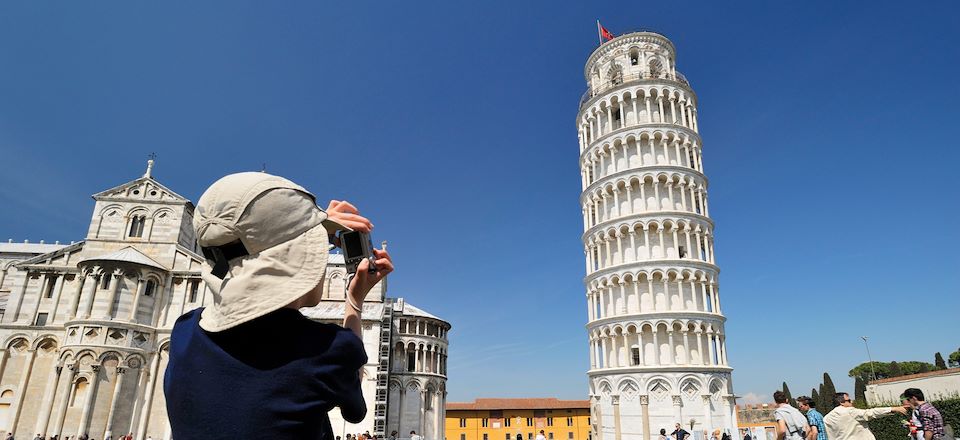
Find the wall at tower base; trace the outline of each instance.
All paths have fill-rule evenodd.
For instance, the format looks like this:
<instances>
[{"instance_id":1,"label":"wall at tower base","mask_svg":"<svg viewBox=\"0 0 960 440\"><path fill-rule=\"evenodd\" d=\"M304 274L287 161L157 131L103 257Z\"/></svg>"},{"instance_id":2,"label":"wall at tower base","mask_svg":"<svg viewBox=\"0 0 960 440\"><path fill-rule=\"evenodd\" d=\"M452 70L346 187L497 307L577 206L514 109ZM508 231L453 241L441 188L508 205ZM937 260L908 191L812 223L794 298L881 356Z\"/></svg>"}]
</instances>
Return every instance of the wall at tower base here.
<instances>
[{"instance_id":1,"label":"wall at tower base","mask_svg":"<svg viewBox=\"0 0 960 440\"><path fill-rule=\"evenodd\" d=\"M675 424L679 423L698 440L709 440L711 431L718 430L730 434L733 439L740 440L732 393L729 392L730 375L713 373L703 374L684 374L670 373L645 375L627 374L621 376L607 375L591 378L593 392L591 401L592 421L598 440L656 440L661 428L670 433L675 429ZM649 419L649 426L644 426L644 419ZM644 405L648 413L644 417Z\"/></svg>"}]
</instances>

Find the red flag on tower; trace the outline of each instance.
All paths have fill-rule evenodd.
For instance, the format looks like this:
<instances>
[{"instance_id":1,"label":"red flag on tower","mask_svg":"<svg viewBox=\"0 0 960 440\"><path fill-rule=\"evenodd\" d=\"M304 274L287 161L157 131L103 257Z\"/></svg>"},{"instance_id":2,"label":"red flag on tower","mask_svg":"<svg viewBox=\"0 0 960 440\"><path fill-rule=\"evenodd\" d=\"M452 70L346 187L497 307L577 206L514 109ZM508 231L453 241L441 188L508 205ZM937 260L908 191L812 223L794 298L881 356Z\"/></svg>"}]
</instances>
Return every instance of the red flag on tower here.
<instances>
[{"instance_id":1,"label":"red flag on tower","mask_svg":"<svg viewBox=\"0 0 960 440\"><path fill-rule=\"evenodd\" d=\"M613 34L601 25L597 19L598 33L600 40L601 45L604 41L604 39L611 40L615 38Z\"/></svg>"}]
</instances>

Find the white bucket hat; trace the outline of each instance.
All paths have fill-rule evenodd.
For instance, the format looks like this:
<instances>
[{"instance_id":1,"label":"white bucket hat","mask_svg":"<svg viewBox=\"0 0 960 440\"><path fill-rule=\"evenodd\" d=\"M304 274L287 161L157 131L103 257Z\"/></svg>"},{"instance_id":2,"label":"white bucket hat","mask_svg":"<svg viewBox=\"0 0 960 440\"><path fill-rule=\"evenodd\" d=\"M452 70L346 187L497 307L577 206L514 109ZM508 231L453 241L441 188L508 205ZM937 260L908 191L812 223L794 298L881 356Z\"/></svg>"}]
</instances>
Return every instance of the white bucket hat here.
<instances>
[{"instance_id":1,"label":"white bucket hat","mask_svg":"<svg viewBox=\"0 0 960 440\"><path fill-rule=\"evenodd\" d=\"M327 213L318 207L314 196L302 187L284 178L260 172L245 172L225 176L210 186L199 199L196 207L193 224L206 261L202 268L201 276L213 293L214 303L202 311L200 327L208 331L221 331L251 320L283 307L309 292L323 280L330 248L328 235L348 228L328 218Z\"/></svg>"}]
</instances>

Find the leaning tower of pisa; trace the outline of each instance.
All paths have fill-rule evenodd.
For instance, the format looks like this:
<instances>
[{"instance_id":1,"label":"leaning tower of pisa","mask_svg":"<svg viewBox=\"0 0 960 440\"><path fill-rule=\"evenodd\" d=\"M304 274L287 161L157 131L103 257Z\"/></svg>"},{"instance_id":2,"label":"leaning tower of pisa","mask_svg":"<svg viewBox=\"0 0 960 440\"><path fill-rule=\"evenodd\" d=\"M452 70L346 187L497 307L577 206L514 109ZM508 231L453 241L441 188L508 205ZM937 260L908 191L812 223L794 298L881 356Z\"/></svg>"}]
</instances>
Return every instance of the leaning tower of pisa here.
<instances>
[{"instance_id":1,"label":"leaning tower of pisa","mask_svg":"<svg viewBox=\"0 0 960 440\"><path fill-rule=\"evenodd\" d=\"M713 221L709 218L708 183L703 167L701 138L698 131L697 98L688 81L677 71L675 46L661 34L643 31L620 36L599 46L588 58L584 72L588 88L581 100L576 124L580 140L581 204L583 213L590 366L588 371L594 440L654 439L662 428L672 433L677 422L698 439L718 428L739 439L724 333L724 319L719 300L718 273L714 257Z\"/></svg>"}]
</instances>

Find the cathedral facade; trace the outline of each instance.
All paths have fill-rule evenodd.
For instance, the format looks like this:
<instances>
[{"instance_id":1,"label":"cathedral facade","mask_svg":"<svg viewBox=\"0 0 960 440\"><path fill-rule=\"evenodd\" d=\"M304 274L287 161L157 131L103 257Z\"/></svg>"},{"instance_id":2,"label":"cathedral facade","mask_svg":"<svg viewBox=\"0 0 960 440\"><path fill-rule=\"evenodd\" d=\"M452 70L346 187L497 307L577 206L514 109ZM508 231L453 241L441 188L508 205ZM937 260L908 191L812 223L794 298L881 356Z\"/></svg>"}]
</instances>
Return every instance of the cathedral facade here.
<instances>
[{"instance_id":1,"label":"cathedral facade","mask_svg":"<svg viewBox=\"0 0 960 440\"><path fill-rule=\"evenodd\" d=\"M152 175L152 160L143 177L94 195L95 204L85 240L69 244L0 243L0 436L13 431L18 437L88 435L94 438L109 438L131 433L138 439L171 437L162 386L169 350L170 330L178 317L189 310L211 304L213 298L200 278L201 257L192 226L193 203L159 183ZM362 386L368 409L366 418L358 424L345 423L336 409L329 414L336 436L367 431L387 435L395 429L405 438L412 429L430 440L441 439L444 431L447 336L451 324L402 300L388 297L386 279L369 294L363 306L363 339L369 359L362 372ZM334 253L329 259L323 297L320 305L300 310L306 316L317 321L340 323L343 317L345 269L342 256Z\"/></svg>"}]
</instances>

